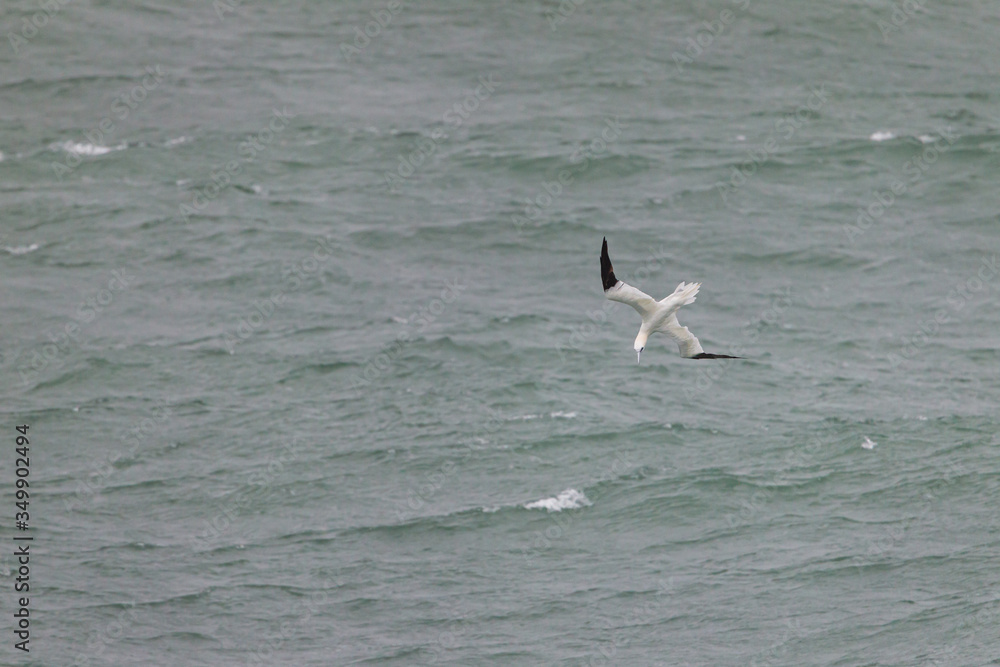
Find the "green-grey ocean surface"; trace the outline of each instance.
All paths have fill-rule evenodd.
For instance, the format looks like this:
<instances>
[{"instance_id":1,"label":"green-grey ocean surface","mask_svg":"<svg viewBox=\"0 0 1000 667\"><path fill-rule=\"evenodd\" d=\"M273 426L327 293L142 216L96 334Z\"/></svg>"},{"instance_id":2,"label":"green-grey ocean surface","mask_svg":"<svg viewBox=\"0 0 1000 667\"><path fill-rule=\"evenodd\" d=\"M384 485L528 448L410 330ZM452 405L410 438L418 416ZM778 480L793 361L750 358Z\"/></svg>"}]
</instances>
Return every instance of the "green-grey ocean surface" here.
<instances>
[{"instance_id":1,"label":"green-grey ocean surface","mask_svg":"<svg viewBox=\"0 0 1000 667\"><path fill-rule=\"evenodd\" d=\"M3 665L986 665L1000 662L1000 437L1000 268L1000 11L988 0L705 2L423 2L14 0L0 7L0 233L3 544ZM697 302L679 313L708 351L746 356L744 361L685 361L666 337L653 337L637 366L632 346L640 318L603 297L597 256L607 235L618 276L661 298L683 280L703 283ZM30 425L30 654L16 649L14 535L15 425Z\"/></svg>"}]
</instances>

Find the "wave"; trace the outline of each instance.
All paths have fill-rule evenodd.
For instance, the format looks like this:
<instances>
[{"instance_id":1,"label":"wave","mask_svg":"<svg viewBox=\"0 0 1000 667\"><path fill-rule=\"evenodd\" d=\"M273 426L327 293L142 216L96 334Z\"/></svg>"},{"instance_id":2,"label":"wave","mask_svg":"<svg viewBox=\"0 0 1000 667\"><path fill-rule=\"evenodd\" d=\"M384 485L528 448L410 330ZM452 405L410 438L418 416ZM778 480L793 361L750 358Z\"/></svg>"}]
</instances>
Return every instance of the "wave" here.
<instances>
[{"instance_id":1,"label":"wave","mask_svg":"<svg viewBox=\"0 0 1000 667\"><path fill-rule=\"evenodd\" d=\"M550 512L557 512L567 509L577 509L581 507L593 505L584 493L573 488L569 488L560 493L556 497L544 498L524 505L524 509L545 509Z\"/></svg>"},{"instance_id":2,"label":"wave","mask_svg":"<svg viewBox=\"0 0 1000 667\"><path fill-rule=\"evenodd\" d=\"M99 156L126 149L128 146L127 141L113 146L102 146L87 142L65 141L56 145L56 147L70 153L87 157Z\"/></svg>"},{"instance_id":3,"label":"wave","mask_svg":"<svg viewBox=\"0 0 1000 667\"><path fill-rule=\"evenodd\" d=\"M24 246L5 246L1 249L14 256L27 254L36 250L40 247L38 243L34 243Z\"/></svg>"}]
</instances>

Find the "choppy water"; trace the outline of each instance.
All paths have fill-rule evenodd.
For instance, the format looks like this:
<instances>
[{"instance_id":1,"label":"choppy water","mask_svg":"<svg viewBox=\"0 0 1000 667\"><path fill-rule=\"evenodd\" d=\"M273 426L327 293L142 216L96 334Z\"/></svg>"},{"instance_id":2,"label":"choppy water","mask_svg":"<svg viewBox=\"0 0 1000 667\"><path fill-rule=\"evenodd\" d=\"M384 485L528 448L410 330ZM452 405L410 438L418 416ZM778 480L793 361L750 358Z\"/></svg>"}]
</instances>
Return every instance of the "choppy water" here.
<instances>
[{"instance_id":1,"label":"choppy water","mask_svg":"<svg viewBox=\"0 0 1000 667\"><path fill-rule=\"evenodd\" d=\"M57 11L24 0L0 8L0 139L3 425L2 490L13 501L15 424L31 425L31 654L17 652L9 614L0 663L41 665L550 665L986 665L1000 660L998 565L998 216L1000 21L994 2L695 2L337 3L311 2L50 3ZM665 338L651 340L638 367L632 351L637 315L602 298L597 255L606 234L619 276L660 297L682 280L703 282L697 303L680 314L708 351L743 354L745 362L687 362ZM7 546L0 564L10 611L17 565ZM14 507L1 535L11 546Z\"/></svg>"}]
</instances>

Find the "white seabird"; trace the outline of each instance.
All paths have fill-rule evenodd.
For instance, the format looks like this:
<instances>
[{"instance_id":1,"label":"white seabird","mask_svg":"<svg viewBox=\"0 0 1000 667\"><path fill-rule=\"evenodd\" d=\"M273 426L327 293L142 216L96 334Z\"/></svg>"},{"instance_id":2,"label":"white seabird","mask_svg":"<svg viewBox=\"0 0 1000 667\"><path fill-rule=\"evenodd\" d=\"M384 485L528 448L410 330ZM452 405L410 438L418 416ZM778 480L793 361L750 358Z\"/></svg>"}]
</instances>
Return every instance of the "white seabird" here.
<instances>
[{"instance_id":1,"label":"white seabird","mask_svg":"<svg viewBox=\"0 0 1000 667\"><path fill-rule=\"evenodd\" d=\"M656 332L664 333L678 344L680 356L684 358L697 359L739 359L743 358L727 355L705 353L698 340L686 327L682 327L677 320L676 313L679 308L694 302L701 284L681 282L670 296L658 301L634 287L616 278L608 253L606 237L603 242L601 257L601 269L603 285L606 297L632 306L642 316L642 323L634 344L638 363L645 345L650 335Z\"/></svg>"}]
</instances>

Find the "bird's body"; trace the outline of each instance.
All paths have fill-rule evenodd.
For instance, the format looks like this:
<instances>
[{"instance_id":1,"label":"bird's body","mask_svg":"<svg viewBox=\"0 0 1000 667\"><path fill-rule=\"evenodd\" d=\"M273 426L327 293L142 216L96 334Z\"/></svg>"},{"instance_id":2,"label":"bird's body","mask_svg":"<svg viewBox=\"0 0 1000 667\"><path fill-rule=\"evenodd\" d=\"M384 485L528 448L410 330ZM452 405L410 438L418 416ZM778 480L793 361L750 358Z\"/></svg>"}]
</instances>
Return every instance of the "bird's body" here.
<instances>
[{"instance_id":1,"label":"bird's body","mask_svg":"<svg viewBox=\"0 0 1000 667\"><path fill-rule=\"evenodd\" d=\"M607 248L606 237L603 243L601 258L602 280L606 298L631 305L642 316L642 323L634 344L638 360L650 335L657 332L665 334L677 343L681 357L695 359L739 358L727 355L718 355L705 353L698 340L687 328L680 325L675 314L680 307L693 303L700 288L700 283L689 283L681 282L670 296L658 301L634 287L617 279L614 274Z\"/></svg>"}]
</instances>

